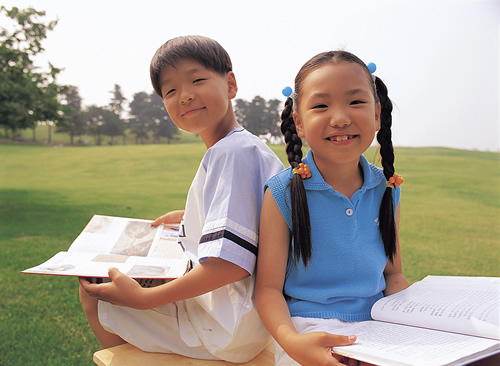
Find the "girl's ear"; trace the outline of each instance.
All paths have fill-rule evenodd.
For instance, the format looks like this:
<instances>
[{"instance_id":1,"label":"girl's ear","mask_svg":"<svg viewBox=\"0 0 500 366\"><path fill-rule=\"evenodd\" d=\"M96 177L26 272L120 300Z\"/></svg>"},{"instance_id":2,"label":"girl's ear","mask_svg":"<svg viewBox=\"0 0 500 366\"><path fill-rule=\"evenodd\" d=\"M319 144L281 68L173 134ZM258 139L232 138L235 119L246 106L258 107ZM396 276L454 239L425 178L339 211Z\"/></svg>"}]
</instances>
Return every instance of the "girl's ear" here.
<instances>
[{"instance_id":1,"label":"girl's ear","mask_svg":"<svg viewBox=\"0 0 500 366\"><path fill-rule=\"evenodd\" d=\"M375 113L376 132L377 131L379 131L381 127L381 122L380 118L381 112L381 104L380 102L376 104Z\"/></svg>"},{"instance_id":2,"label":"girl's ear","mask_svg":"<svg viewBox=\"0 0 500 366\"><path fill-rule=\"evenodd\" d=\"M300 138L304 138L305 136L305 134L303 124L301 119L298 113L297 112L293 112L293 118L295 126L296 126L297 134Z\"/></svg>"},{"instance_id":3,"label":"girl's ear","mask_svg":"<svg viewBox=\"0 0 500 366\"><path fill-rule=\"evenodd\" d=\"M234 73L231 71L226 74L226 78L228 89L228 95L229 99L231 99L235 98L238 90L236 79Z\"/></svg>"}]
</instances>

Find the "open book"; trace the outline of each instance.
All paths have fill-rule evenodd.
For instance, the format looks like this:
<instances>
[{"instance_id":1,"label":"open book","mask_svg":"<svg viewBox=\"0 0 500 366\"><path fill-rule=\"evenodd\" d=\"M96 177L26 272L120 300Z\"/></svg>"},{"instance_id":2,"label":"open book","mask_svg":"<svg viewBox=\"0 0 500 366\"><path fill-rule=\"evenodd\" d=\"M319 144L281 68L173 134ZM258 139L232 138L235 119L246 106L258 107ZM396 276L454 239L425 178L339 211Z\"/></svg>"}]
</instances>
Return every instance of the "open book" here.
<instances>
[{"instance_id":1,"label":"open book","mask_svg":"<svg viewBox=\"0 0 500 366\"><path fill-rule=\"evenodd\" d=\"M163 279L179 278L188 271L190 262L177 240L179 231L178 225L161 225L157 227L151 227L151 221L108 216L94 215L85 228L70 246L67 252L60 252L45 262L37 266L21 271L21 273L86 277L107 278L109 267L115 267L132 278Z\"/></svg>"},{"instance_id":2,"label":"open book","mask_svg":"<svg viewBox=\"0 0 500 366\"><path fill-rule=\"evenodd\" d=\"M376 302L371 311L373 321L357 322L342 329L338 334L358 336L354 345L333 348L336 353L356 359L382 366L397 365L435 366L442 365L464 365L500 352L500 278L429 276L398 293L383 298Z\"/></svg>"}]
</instances>

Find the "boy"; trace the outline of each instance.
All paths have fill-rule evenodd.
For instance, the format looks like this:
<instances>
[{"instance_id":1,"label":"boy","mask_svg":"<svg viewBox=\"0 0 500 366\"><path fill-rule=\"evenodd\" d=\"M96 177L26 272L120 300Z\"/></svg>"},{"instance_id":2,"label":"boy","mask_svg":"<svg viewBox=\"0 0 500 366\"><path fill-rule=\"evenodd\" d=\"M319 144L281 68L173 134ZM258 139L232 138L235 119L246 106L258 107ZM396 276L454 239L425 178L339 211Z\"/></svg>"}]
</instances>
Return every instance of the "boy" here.
<instances>
[{"instance_id":1,"label":"boy","mask_svg":"<svg viewBox=\"0 0 500 366\"><path fill-rule=\"evenodd\" d=\"M151 62L150 73L154 90L161 97L172 120L181 129L199 135L208 149L189 190L185 210L169 212L154 221L153 225L181 222L180 243L193 263L193 269L183 277L152 288L142 288L136 281L114 269L109 272L112 282L97 285L80 278L80 297L88 322L101 345L105 348L128 342L146 351L182 354L193 358L220 359L235 362L245 362L253 358L266 346L270 339L258 316L253 303L254 279L252 275L256 264L259 218L263 195L263 186L267 179L283 169L281 162L264 143L238 125L230 101L236 96L237 86L230 59L226 51L215 41L201 36L189 36L172 39L159 48Z\"/></svg>"}]
</instances>

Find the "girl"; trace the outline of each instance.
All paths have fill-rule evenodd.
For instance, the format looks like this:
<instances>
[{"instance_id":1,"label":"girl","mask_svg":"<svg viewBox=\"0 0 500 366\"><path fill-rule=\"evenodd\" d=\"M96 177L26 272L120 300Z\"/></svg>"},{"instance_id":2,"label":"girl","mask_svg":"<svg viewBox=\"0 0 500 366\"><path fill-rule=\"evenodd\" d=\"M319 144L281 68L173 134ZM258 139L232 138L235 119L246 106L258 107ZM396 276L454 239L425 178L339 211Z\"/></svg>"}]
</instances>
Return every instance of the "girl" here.
<instances>
[{"instance_id":1,"label":"girl","mask_svg":"<svg viewBox=\"0 0 500 366\"><path fill-rule=\"evenodd\" d=\"M300 70L295 80L295 92L286 102L281 117L281 130L285 138L287 156L291 167L271 178L267 183L261 215L256 301L261 318L275 340L276 365L338 365L343 359L332 352L332 346L351 345L357 337L335 335L335 330L341 328L345 322L370 320L370 310L375 301L383 296L405 289L409 285L402 272L398 236L400 184L402 179L394 173L394 157L391 139L392 104L387 95L387 88L379 78L374 78L361 60L347 51L320 53L307 62ZM383 170L371 165L362 154L371 144L377 131ZM301 138L305 138L311 148L306 157L302 159ZM356 360L348 360L350 364L356 364Z\"/></svg>"}]
</instances>

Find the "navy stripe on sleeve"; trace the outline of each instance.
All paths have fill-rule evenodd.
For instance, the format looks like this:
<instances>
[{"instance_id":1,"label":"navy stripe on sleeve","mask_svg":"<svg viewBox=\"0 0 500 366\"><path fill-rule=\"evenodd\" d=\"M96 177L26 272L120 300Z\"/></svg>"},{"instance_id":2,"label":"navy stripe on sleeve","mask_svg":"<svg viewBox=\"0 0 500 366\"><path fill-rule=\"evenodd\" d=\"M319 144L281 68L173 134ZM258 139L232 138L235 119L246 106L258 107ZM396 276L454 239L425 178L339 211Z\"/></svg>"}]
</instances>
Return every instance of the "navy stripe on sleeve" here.
<instances>
[{"instance_id":1,"label":"navy stripe on sleeve","mask_svg":"<svg viewBox=\"0 0 500 366\"><path fill-rule=\"evenodd\" d=\"M200 239L200 244L221 239L221 238L225 238L233 242L257 256L258 248L249 242L233 233L226 230L222 230L220 231L203 235Z\"/></svg>"}]
</instances>

